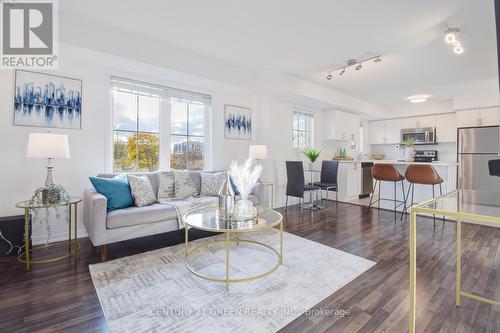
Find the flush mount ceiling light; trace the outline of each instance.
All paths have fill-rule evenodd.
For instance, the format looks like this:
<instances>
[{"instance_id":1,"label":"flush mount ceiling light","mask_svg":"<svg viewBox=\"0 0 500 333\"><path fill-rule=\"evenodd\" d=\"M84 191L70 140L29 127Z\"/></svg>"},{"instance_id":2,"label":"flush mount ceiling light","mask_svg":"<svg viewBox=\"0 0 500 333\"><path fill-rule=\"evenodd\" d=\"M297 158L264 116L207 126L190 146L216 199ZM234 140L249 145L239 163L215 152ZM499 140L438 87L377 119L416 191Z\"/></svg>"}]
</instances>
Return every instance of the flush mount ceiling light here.
<instances>
[{"instance_id":1,"label":"flush mount ceiling light","mask_svg":"<svg viewBox=\"0 0 500 333\"><path fill-rule=\"evenodd\" d=\"M457 28L448 28L445 32L445 41L453 47L453 50L455 54L461 54L465 51L461 43L457 38L458 33L459 34L460 30Z\"/></svg>"},{"instance_id":2,"label":"flush mount ceiling light","mask_svg":"<svg viewBox=\"0 0 500 333\"><path fill-rule=\"evenodd\" d=\"M339 71L338 76L342 76L346 71L346 69L348 69L352 67L354 67L354 69L358 71L362 69L362 64L368 61L374 60L372 61L375 63L380 63L382 60L381 55L371 57L361 60L353 59L349 59L346 63L346 65L337 68L329 71L325 78L330 81L333 77L333 73Z\"/></svg>"},{"instance_id":3,"label":"flush mount ceiling light","mask_svg":"<svg viewBox=\"0 0 500 333\"><path fill-rule=\"evenodd\" d=\"M427 101L430 96L422 94L423 95L415 95L408 97L408 100L412 103L422 103Z\"/></svg>"}]
</instances>

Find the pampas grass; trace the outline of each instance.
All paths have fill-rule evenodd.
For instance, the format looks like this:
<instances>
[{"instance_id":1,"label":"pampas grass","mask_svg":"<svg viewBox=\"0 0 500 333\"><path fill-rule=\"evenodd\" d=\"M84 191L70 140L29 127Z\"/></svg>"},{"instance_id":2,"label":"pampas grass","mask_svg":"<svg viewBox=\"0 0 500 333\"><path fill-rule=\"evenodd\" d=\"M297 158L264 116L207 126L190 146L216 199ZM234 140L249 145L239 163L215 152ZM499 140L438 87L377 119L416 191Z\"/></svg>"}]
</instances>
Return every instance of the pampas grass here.
<instances>
[{"instance_id":1,"label":"pampas grass","mask_svg":"<svg viewBox=\"0 0 500 333\"><path fill-rule=\"evenodd\" d=\"M241 195L242 200L247 200L253 188L257 182L262 172L262 165L253 166L253 162L252 159L247 159L244 163L240 164L236 161L232 161L229 171L231 178L238 189Z\"/></svg>"}]
</instances>

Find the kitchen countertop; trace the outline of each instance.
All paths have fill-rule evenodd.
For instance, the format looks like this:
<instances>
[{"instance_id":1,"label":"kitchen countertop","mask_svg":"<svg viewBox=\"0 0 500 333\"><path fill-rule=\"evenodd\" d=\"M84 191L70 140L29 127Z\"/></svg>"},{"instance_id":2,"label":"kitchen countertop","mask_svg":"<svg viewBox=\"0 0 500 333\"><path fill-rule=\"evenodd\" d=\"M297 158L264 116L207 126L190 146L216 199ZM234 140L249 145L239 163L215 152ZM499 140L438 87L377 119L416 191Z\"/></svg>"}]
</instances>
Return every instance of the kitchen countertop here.
<instances>
[{"instance_id":1,"label":"kitchen countertop","mask_svg":"<svg viewBox=\"0 0 500 333\"><path fill-rule=\"evenodd\" d=\"M457 162L447 161L424 162L409 162L398 160L378 160L368 159L366 160L337 160L341 163L355 163L372 162L376 164L385 164L406 165L415 164L424 165L445 166L455 166L459 164Z\"/></svg>"}]
</instances>

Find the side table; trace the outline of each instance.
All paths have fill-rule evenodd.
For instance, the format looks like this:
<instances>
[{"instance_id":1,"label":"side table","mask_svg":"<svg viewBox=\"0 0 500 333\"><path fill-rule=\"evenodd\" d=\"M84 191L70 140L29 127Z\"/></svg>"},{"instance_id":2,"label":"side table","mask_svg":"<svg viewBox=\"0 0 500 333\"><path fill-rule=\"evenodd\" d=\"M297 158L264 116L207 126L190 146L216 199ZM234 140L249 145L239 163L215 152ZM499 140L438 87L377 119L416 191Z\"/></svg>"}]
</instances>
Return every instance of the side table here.
<instances>
[{"instance_id":1,"label":"side table","mask_svg":"<svg viewBox=\"0 0 500 333\"><path fill-rule=\"evenodd\" d=\"M29 271L31 264L36 264L49 263L64 259L78 254L79 248L77 237L77 206L83 199L76 197L70 197L70 200L66 203L32 205L29 200L16 203L16 207L24 209L24 242L25 251L18 256L19 261L26 264L26 270ZM68 236L67 251L65 254L53 257L42 259L31 259L29 246L30 240L30 226L31 222L30 215L32 209L42 209L57 208L59 207L68 207ZM74 239L72 243L72 222L73 220L74 234ZM35 250L33 246L31 250Z\"/></svg>"},{"instance_id":2,"label":"side table","mask_svg":"<svg viewBox=\"0 0 500 333\"><path fill-rule=\"evenodd\" d=\"M257 183L264 187L266 187L266 186L271 188L271 190L270 203L271 203L269 208L273 209L274 207L274 186L272 182L263 181L259 183Z\"/></svg>"}]
</instances>

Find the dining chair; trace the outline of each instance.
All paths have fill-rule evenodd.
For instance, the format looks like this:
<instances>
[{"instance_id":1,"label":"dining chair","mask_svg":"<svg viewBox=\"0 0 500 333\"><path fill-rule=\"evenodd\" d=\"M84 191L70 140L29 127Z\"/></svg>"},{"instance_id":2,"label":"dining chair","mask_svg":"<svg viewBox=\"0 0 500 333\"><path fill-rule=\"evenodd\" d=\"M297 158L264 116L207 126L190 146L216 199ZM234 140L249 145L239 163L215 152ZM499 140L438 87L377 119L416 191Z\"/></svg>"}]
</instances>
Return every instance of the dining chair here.
<instances>
[{"instance_id":1,"label":"dining chair","mask_svg":"<svg viewBox=\"0 0 500 333\"><path fill-rule=\"evenodd\" d=\"M335 191L336 195L335 201L338 206L338 181L337 183L338 175L338 170L339 162L335 160L323 160L321 165L320 182L314 182L313 185L318 186L321 192L321 200L323 200L323 190L326 190L326 200L328 201L329 190Z\"/></svg>"},{"instance_id":2,"label":"dining chair","mask_svg":"<svg viewBox=\"0 0 500 333\"><path fill-rule=\"evenodd\" d=\"M313 204L312 194L311 191L319 191L320 189L318 186L305 184L304 170L302 161L286 161L287 182L286 191L286 200L285 211L287 211L288 205L288 196L299 198L299 203L302 209L303 207L304 192L310 192L311 204Z\"/></svg>"}]
</instances>

